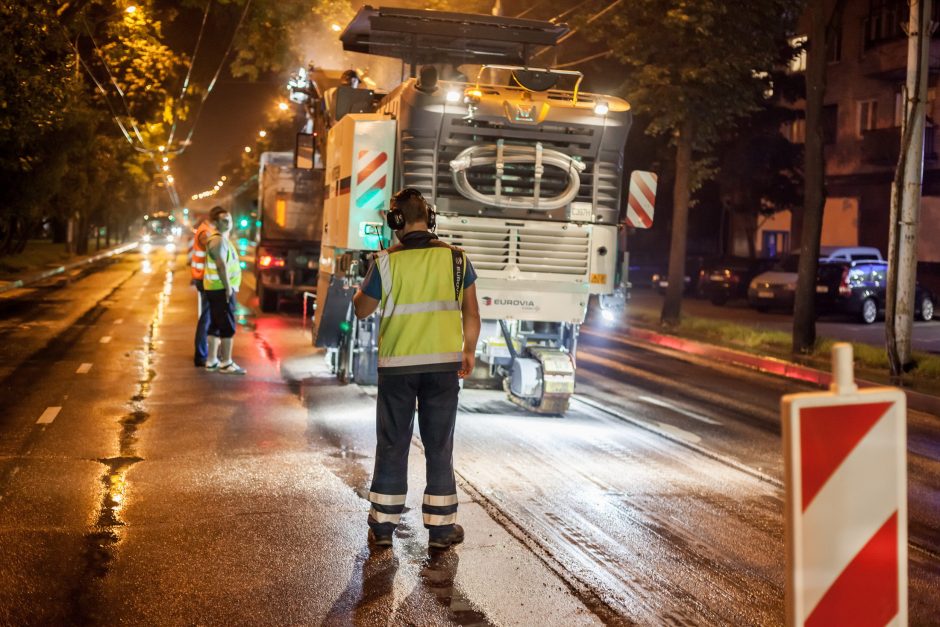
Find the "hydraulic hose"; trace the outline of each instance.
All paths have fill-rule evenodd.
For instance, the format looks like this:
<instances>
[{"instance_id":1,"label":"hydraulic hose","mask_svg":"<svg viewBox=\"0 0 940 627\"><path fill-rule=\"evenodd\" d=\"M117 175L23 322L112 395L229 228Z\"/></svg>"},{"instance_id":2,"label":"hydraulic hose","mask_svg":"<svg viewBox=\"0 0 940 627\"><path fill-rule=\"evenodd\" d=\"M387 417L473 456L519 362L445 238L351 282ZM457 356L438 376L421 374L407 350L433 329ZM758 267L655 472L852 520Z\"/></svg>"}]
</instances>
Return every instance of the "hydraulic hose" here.
<instances>
[{"instance_id":1,"label":"hydraulic hose","mask_svg":"<svg viewBox=\"0 0 940 627\"><path fill-rule=\"evenodd\" d=\"M455 185L461 195L470 200L491 206L507 209L511 208L542 211L550 211L564 207L574 200L580 188L580 172L584 171L585 164L557 150L543 148L540 143L532 146L503 145L501 141L496 145L480 146L471 146L461 152L450 164ZM531 163L535 165L534 197L505 196L500 193L503 167L505 163ZM539 197L540 184L545 164L568 172L568 184L561 194L543 199ZM470 183L467 176L469 169L481 166L496 166L496 194L485 194L475 189Z\"/></svg>"}]
</instances>

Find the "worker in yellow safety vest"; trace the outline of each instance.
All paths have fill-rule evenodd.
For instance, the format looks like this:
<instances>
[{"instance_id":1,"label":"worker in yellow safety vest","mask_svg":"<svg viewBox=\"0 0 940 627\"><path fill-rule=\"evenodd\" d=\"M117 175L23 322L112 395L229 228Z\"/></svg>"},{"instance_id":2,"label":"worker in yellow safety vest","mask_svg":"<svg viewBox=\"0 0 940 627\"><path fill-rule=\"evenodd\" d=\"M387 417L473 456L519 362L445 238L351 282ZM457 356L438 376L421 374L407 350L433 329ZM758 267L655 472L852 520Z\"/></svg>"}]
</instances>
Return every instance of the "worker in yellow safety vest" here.
<instances>
[{"instance_id":1,"label":"worker in yellow safety vest","mask_svg":"<svg viewBox=\"0 0 940 627\"><path fill-rule=\"evenodd\" d=\"M194 342L194 364L198 367L205 367L208 356L208 331L210 323L210 309L204 292L203 285L206 263L206 248L209 237L213 231L212 223L205 217L199 220L194 231L191 247L190 263L192 283L198 293L198 319Z\"/></svg>"},{"instance_id":2,"label":"worker in yellow safety vest","mask_svg":"<svg viewBox=\"0 0 940 627\"><path fill-rule=\"evenodd\" d=\"M476 345L480 331L480 316L476 293L476 274L464 252L440 241L433 233L437 216L418 191L407 187L395 195L387 220L400 242L377 255L353 301L357 318L365 318L381 307L378 352L377 442L373 477L370 491L369 542L381 546L391 545L393 534L403 512L407 493L407 459L411 443L416 405L427 468L427 481L422 508L424 525L429 531L429 546L441 550L463 541L465 531L456 523L457 497L453 465L453 443L460 379L469 375L474 367Z\"/></svg>"},{"instance_id":3,"label":"worker in yellow safety vest","mask_svg":"<svg viewBox=\"0 0 940 627\"><path fill-rule=\"evenodd\" d=\"M214 207L210 213L210 220L215 228L207 243L207 260L203 284L210 310L210 319L208 344L209 353L205 369L222 373L243 375L247 372L233 361L233 343L236 327L237 294L241 283L241 269L239 257L229 237L233 226L233 220L231 214L221 207Z\"/></svg>"}]
</instances>

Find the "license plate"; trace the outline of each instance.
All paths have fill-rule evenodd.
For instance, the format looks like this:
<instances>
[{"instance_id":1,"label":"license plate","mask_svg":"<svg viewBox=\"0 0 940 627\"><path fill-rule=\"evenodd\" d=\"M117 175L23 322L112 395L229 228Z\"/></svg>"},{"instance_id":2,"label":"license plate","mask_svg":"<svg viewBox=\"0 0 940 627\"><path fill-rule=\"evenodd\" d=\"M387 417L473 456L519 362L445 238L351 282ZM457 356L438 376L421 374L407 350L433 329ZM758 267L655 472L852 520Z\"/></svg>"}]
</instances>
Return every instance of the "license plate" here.
<instances>
[{"instance_id":1,"label":"license plate","mask_svg":"<svg viewBox=\"0 0 940 627\"><path fill-rule=\"evenodd\" d=\"M770 298L770 299L774 298L774 293L771 291L758 291L757 296L760 298Z\"/></svg>"},{"instance_id":2,"label":"license plate","mask_svg":"<svg viewBox=\"0 0 940 627\"><path fill-rule=\"evenodd\" d=\"M820 285L819 284L816 288L816 292L822 294L827 294L829 290L828 286Z\"/></svg>"}]
</instances>

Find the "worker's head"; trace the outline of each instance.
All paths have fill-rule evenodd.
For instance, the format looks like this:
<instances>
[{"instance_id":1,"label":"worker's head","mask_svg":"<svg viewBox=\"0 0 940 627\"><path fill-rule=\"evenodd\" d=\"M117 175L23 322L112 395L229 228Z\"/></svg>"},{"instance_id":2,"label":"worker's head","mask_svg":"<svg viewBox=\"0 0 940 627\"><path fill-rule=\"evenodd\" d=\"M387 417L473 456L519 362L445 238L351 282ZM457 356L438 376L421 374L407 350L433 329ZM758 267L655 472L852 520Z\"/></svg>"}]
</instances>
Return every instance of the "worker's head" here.
<instances>
[{"instance_id":1,"label":"worker's head","mask_svg":"<svg viewBox=\"0 0 940 627\"><path fill-rule=\"evenodd\" d=\"M227 234L231 231L233 224L231 214L225 209L220 206L216 206L210 210L209 219L212 224L220 233Z\"/></svg>"},{"instance_id":2,"label":"worker's head","mask_svg":"<svg viewBox=\"0 0 940 627\"><path fill-rule=\"evenodd\" d=\"M349 70L344 71L340 78L341 85L348 86L355 88L358 88L360 83L360 78L358 72L352 69L347 69Z\"/></svg>"},{"instance_id":3,"label":"worker's head","mask_svg":"<svg viewBox=\"0 0 940 627\"><path fill-rule=\"evenodd\" d=\"M435 228L436 218L433 210L418 190L413 188L404 188L393 196L391 204L392 210L388 215L389 226L395 231L408 230L414 230L422 228L429 230Z\"/></svg>"}]
</instances>

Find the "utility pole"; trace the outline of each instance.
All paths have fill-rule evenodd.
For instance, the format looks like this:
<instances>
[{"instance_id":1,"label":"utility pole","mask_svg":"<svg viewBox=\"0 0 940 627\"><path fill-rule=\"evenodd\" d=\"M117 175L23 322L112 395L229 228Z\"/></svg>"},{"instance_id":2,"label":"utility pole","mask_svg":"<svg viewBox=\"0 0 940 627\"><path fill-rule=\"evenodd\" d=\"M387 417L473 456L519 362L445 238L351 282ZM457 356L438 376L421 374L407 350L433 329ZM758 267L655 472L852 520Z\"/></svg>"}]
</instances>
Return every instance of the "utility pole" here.
<instances>
[{"instance_id":1,"label":"utility pole","mask_svg":"<svg viewBox=\"0 0 940 627\"><path fill-rule=\"evenodd\" d=\"M912 337L917 259L917 232L923 172L923 152L931 25L931 0L910 0L910 17L908 29L907 75L904 95L905 111L901 132L900 152L891 195L886 306L886 344L892 375L898 377L913 366L912 351Z\"/></svg>"}]
</instances>

